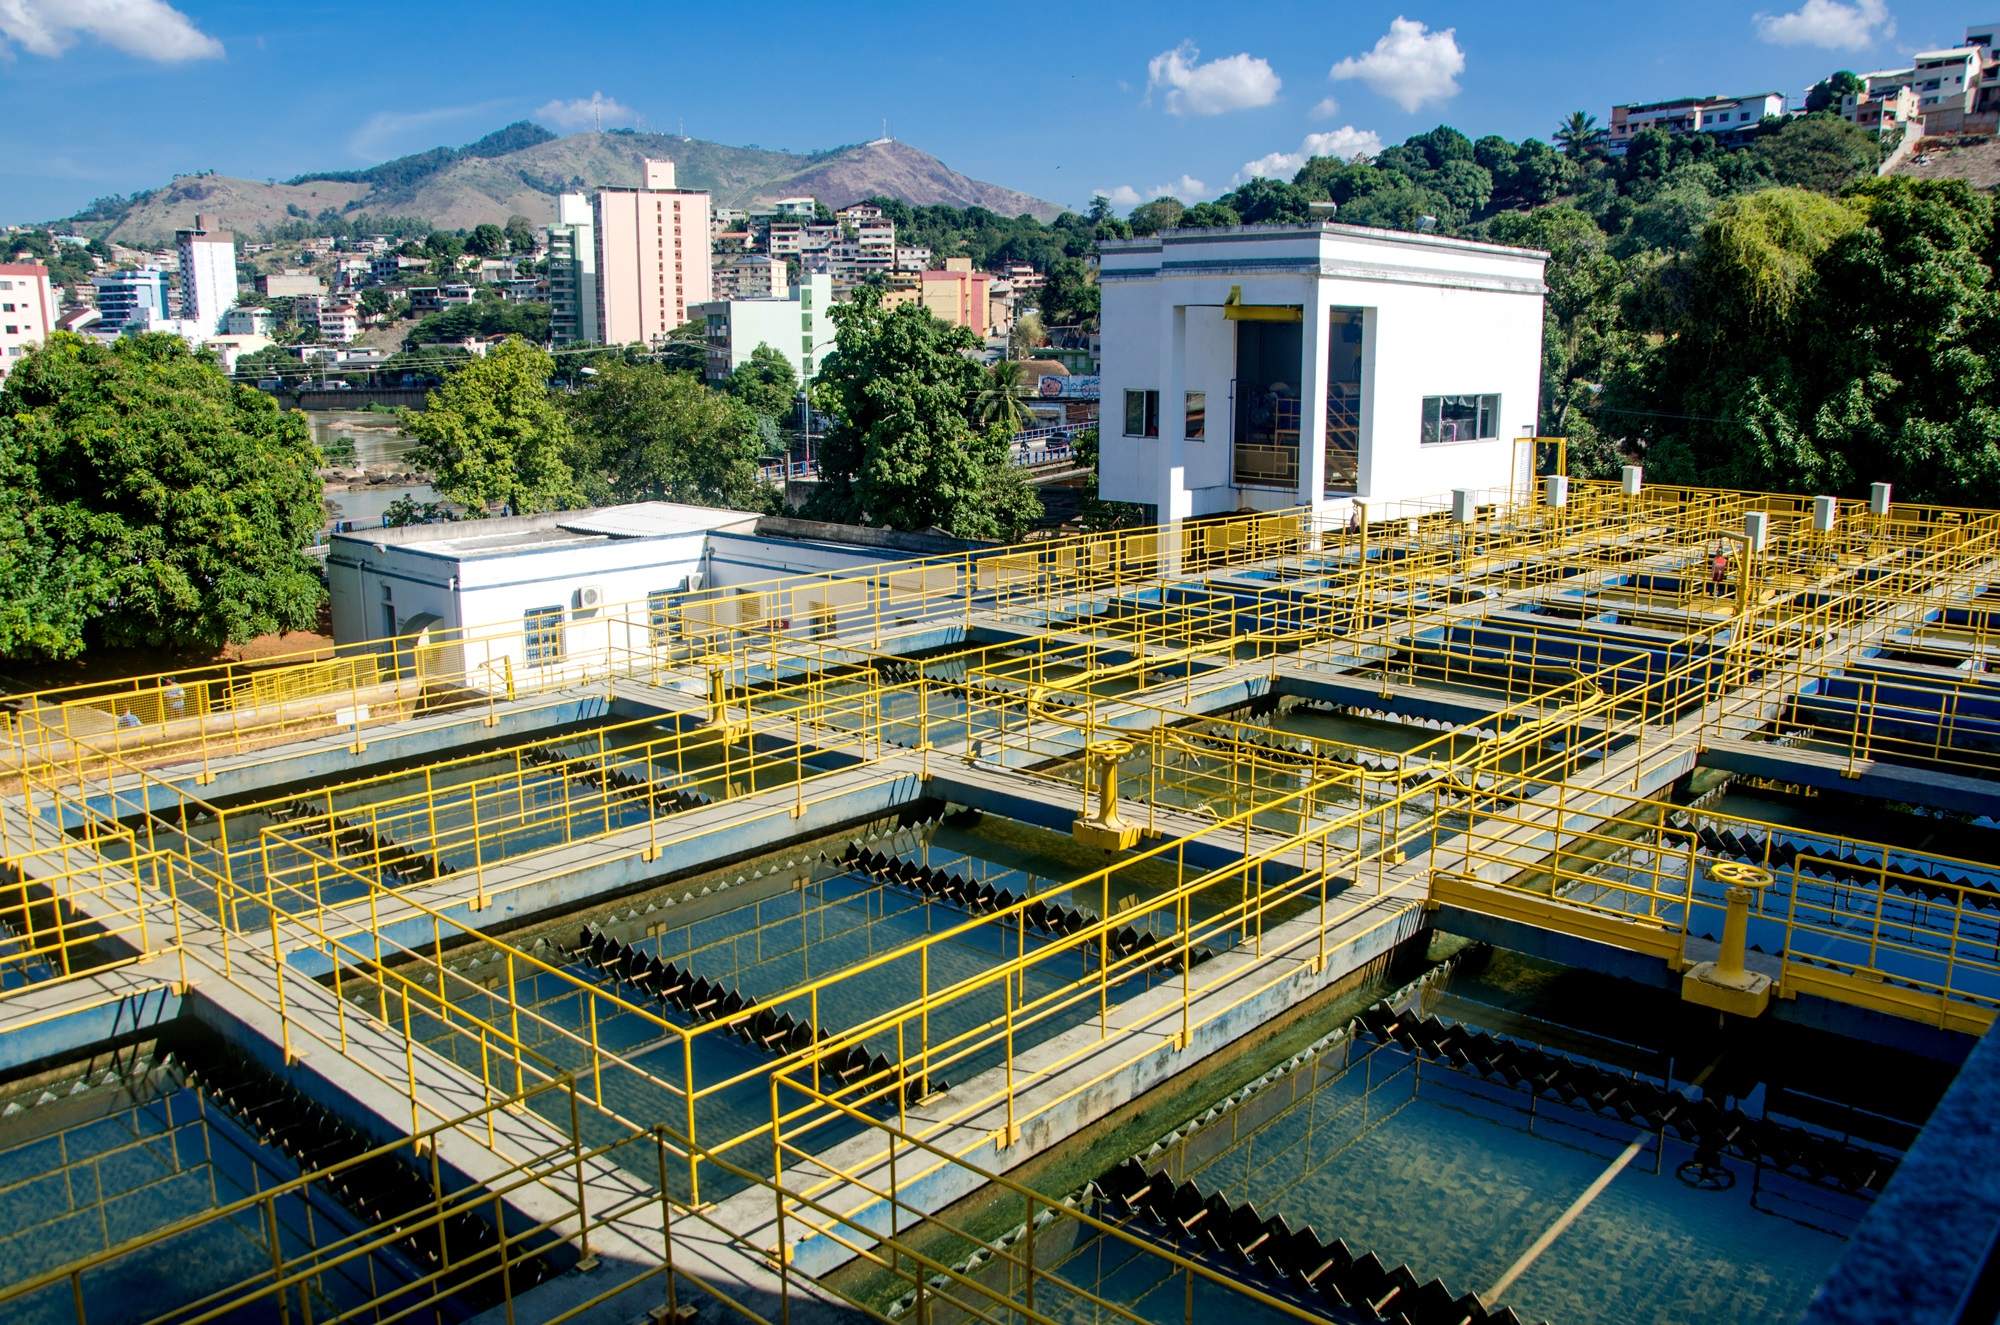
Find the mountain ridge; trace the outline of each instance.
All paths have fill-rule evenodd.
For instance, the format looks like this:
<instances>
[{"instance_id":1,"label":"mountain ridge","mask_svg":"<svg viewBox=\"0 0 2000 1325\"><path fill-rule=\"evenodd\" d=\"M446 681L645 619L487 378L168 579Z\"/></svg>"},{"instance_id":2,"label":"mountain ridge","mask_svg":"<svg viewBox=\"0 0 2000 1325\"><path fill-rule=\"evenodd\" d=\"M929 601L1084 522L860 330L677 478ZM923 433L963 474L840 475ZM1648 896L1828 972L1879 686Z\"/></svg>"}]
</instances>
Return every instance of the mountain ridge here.
<instances>
[{"instance_id":1,"label":"mountain ridge","mask_svg":"<svg viewBox=\"0 0 2000 1325\"><path fill-rule=\"evenodd\" d=\"M1032 195L968 177L914 146L887 139L806 153L737 146L674 135L615 130L557 136L523 120L459 148L438 147L359 170L304 173L283 182L207 174L179 176L163 187L133 196L116 216L79 215L65 219L86 233L138 247L166 243L199 212L213 225L253 238L284 224L324 216L418 217L439 229L464 229L521 214L537 227L553 220L556 194L608 185L637 185L644 157L674 159L681 187L707 189L718 206L742 207L794 194L810 194L835 208L873 196L894 197L915 205L979 206L1008 217L1025 213L1050 221L1064 209Z\"/></svg>"}]
</instances>

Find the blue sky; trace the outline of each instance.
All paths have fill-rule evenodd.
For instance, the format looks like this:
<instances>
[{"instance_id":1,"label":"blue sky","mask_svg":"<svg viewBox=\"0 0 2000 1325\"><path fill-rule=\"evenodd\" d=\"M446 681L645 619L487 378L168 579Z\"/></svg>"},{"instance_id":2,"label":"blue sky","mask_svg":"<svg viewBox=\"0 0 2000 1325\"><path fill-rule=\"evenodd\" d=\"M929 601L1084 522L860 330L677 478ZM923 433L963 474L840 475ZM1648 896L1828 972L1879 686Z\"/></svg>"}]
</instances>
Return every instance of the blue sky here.
<instances>
[{"instance_id":1,"label":"blue sky","mask_svg":"<svg viewBox=\"0 0 2000 1325\"><path fill-rule=\"evenodd\" d=\"M1687 0L1673 7L1556 0L1536 5L1388 3L1085 4L1059 11L925 4L535 4L444 0L280 4L217 0L11 0L0 4L0 107L13 149L0 158L0 222L64 215L94 196L160 185L174 173L207 169L256 179L360 165L435 145L462 143L515 118L537 118L559 130L588 126L595 96L608 120L728 142L808 149L874 138L882 126L965 173L1079 207L1100 189L1129 202L1161 190L1208 197L1257 172L1288 174L1307 151L1358 151L1446 121L1473 135L1548 136L1566 111L1688 93L1781 90L1793 96L1832 68L1871 69L1906 61L1911 50L1953 44L1985 11L1910 0L1768 0L1766 6Z\"/></svg>"}]
</instances>

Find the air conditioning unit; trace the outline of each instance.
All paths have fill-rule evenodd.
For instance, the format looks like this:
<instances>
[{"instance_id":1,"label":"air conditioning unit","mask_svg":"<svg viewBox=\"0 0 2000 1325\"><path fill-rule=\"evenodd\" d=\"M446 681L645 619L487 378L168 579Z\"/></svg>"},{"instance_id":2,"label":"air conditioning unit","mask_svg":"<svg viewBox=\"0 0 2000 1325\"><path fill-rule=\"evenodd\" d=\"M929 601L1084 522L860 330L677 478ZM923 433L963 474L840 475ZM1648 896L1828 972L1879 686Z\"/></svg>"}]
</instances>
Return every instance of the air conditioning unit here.
<instances>
[{"instance_id":1,"label":"air conditioning unit","mask_svg":"<svg viewBox=\"0 0 2000 1325\"><path fill-rule=\"evenodd\" d=\"M603 589L598 586L581 586L574 592L574 607L577 614L582 615L595 614L603 605Z\"/></svg>"}]
</instances>

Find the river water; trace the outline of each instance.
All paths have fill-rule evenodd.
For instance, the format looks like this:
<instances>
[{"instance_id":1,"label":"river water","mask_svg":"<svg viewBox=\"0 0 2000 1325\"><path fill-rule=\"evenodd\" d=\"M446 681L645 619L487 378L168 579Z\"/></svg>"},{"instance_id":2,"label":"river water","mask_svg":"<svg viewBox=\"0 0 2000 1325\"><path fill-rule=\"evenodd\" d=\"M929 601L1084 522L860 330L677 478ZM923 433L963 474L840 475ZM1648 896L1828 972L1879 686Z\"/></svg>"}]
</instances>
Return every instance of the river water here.
<instances>
[{"instance_id":1,"label":"river water","mask_svg":"<svg viewBox=\"0 0 2000 1325\"><path fill-rule=\"evenodd\" d=\"M346 471L358 466L372 474L402 473L413 440L403 431L392 414L345 410L304 412L315 442L323 448L333 447L343 440L353 445L353 458L340 460L335 467ZM357 528L378 525L384 512L395 500L406 496L419 503L437 500L436 491L425 482L374 482L357 486L343 486L330 482L325 496L329 504L328 521L351 520Z\"/></svg>"}]
</instances>

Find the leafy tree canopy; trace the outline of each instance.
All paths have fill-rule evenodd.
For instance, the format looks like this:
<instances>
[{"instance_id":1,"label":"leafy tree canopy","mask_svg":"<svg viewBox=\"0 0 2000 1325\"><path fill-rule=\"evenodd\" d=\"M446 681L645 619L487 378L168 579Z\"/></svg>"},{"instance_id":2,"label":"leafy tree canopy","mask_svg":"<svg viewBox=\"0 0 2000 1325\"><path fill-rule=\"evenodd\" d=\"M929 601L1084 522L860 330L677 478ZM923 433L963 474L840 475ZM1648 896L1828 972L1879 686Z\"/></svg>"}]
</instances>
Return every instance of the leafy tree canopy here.
<instances>
[{"instance_id":1,"label":"leafy tree canopy","mask_svg":"<svg viewBox=\"0 0 2000 1325\"><path fill-rule=\"evenodd\" d=\"M655 362L605 362L583 388L567 398L565 407L577 440L576 463L587 498L594 504L649 500L665 500L742 509L762 509L768 490L759 485L755 471L765 440L757 415L745 400L710 389L694 376L668 371Z\"/></svg>"},{"instance_id":2,"label":"leafy tree canopy","mask_svg":"<svg viewBox=\"0 0 2000 1325\"><path fill-rule=\"evenodd\" d=\"M431 473L436 491L478 516L500 506L517 515L575 507L583 497L569 462L575 444L569 418L547 389L554 366L547 352L513 337L454 370L428 397L424 411L402 413L403 428L414 440L411 463Z\"/></svg>"},{"instance_id":3,"label":"leafy tree canopy","mask_svg":"<svg viewBox=\"0 0 2000 1325\"><path fill-rule=\"evenodd\" d=\"M90 645L211 650L267 632L307 628L316 621L322 593L315 569L303 551L322 523L318 455L303 420L253 389L232 385L212 362L169 334L122 338L107 346L60 332L22 358L0 390L0 651L11 657L71 658Z\"/></svg>"},{"instance_id":4,"label":"leafy tree canopy","mask_svg":"<svg viewBox=\"0 0 2000 1325\"><path fill-rule=\"evenodd\" d=\"M967 415L982 386L982 371L970 355L978 346L971 332L944 323L917 304L885 309L876 293L864 290L850 303L834 308L838 344L823 366L816 384L836 420L820 451L821 481L809 511L820 518L860 520L904 530L938 529L963 538L1011 538L1039 515L1040 503L1012 465L1007 434L1000 428L976 431Z\"/></svg>"},{"instance_id":5,"label":"leafy tree canopy","mask_svg":"<svg viewBox=\"0 0 2000 1325\"><path fill-rule=\"evenodd\" d=\"M732 371L726 383L727 391L757 415L768 419L781 420L796 412L796 401L799 389L798 376L782 353L768 345L759 343L745 362Z\"/></svg>"}]
</instances>

